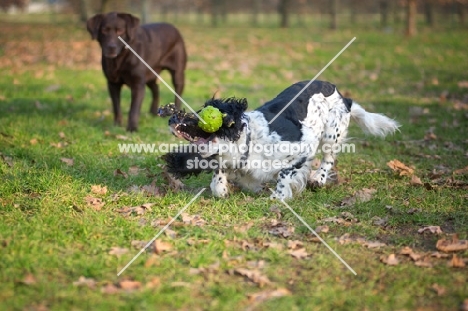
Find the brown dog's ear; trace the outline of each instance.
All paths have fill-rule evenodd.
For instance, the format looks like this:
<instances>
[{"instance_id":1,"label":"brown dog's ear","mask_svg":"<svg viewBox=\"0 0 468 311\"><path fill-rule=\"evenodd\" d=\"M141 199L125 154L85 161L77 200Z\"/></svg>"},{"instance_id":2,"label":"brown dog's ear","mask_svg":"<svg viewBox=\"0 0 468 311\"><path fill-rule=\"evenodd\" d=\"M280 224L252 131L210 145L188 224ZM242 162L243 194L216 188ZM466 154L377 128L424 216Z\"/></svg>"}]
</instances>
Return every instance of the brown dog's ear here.
<instances>
[{"instance_id":1,"label":"brown dog's ear","mask_svg":"<svg viewBox=\"0 0 468 311\"><path fill-rule=\"evenodd\" d=\"M120 18L124 19L126 22L126 29L127 35L130 41L134 38L137 27L140 25L140 19L130 14L124 13L119 13L116 15Z\"/></svg>"},{"instance_id":2,"label":"brown dog's ear","mask_svg":"<svg viewBox=\"0 0 468 311\"><path fill-rule=\"evenodd\" d=\"M102 21L104 16L103 14L98 14L88 19L87 24L87 29L89 33L90 33L93 40L97 39L97 38L101 24Z\"/></svg>"}]
</instances>

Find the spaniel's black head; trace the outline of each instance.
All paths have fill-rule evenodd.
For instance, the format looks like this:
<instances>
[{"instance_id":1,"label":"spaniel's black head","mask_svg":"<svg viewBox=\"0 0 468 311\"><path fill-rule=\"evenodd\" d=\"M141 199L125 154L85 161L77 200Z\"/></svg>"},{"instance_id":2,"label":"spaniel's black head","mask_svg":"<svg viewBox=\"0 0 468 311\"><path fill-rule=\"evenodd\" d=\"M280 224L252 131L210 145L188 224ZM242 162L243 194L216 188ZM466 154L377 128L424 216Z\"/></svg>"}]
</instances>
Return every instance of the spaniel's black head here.
<instances>
[{"instance_id":1,"label":"spaniel's black head","mask_svg":"<svg viewBox=\"0 0 468 311\"><path fill-rule=\"evenodd\" d=\"M187 113L180 111L173 114L169 120L169 125L174 135L178 137L183 138L195 144L204 144L209 142L216 138L223 139L233 142L238 140L244 127L242 120L245 111L248 105L247 100L243 98L242 99L231 97L233 98L221 99L216 99L212 98L205 103L204 107L212 106L220 110L223 115L223 122L221 127L214 133L208 133L203 131L198 124L200 121L196 115L192 113ZM201 111L200 109L197 114Z\"/></svg>"}]
</instances>

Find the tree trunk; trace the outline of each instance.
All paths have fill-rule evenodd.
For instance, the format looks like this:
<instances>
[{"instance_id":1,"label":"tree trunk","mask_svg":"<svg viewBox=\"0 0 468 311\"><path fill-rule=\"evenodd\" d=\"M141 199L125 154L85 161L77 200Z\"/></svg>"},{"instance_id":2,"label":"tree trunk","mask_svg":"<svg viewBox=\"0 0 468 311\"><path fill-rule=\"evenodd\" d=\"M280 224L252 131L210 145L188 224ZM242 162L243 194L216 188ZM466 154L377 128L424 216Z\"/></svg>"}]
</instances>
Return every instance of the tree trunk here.
<instances>
[{"instance_id":1,"label":"tree trunk","mask_svg":"<svg viewBox=\"0 0 468 311\"><path fill-rule=\"evenodd\" d=\"M100 6L99 13L105 13L107 11L107 7L109 2L109 0L101 0Z\"/></svg>"},{"instance_id":2,"label":"tree trunk","mask_svg":"<svg viewBox=\"0 0 468 311\"><path fill-rule=\"evenodd\" d=\"M89 19L88 18L87 7L86 0L80 0L79 3L79 9L80 11L79 15L80 21L85 22Z\"/></svg>"},{"instance_id":3,"label":"tree trunk","mask_svg":"<svg viewBox=\"0 0 468 311\"><path fill-rule=\"evenodd\" d=\"M291 0L280 0L280 1L278 5L278 12L280 15L280 26L281 28L285 28L289 27L290 22L289 21L289 12Z\"/></svg>"},{"instance_id":4,"label":"tree trunk","mask_svg":"<svg viewBox=\"0 0 468 311\"><path fill-rule=\"evenodd\" d=\"M435 15L434 6L435 4L433 0L426 0L424 6L425 16L426 18L426 22L428 26L433 27L435 26Z\"/></svg>"},{"instance_id":5,"label":"tree trunk","mask_svg":"<svg viewBox=\"0 0 468 311\"><path fill-rule=\"evenodd\" d=\"M141 23L144 24L148 23L149 17L148 19L149 4L147 0L140 0L141 2Z\"/></svg>"},{"instance_id":6,"label":"tree trunk","mask_svg":"<svg viewBox=\"0 0 468 311\"><path fill-rule=\"evenodd\" d=\"M457 7L457 12L459 16L459 19L460 25L464 26L465 24L466 18L466 14L465 10L464 3L460 2L457 3L458 9Z\"/></svg>"},{"instance_id":7,"label":"tree trunk","mask_svg":"<svg viewBox=\"0 0 468 311\"><path fill-rule=\"evenodd\" d=\"M219 20L221 8L221 1L223 0L211 0L211 23L213 27L217 27L219 23Z\"/></svg>"},{"instance_id":8,"label":"tree trunk","mask_svg":"<svg viewBox=\"0 0 468 311\"><path fill-rule=\"evenodd\" d=\"M335 30L337 29L338 21L338 0L331 0L330 7L330 19L331 17L330 25L330 29Z\"/></svg>"},{"instance_id":9,"label":"tree trunk","mask_svg":"<svg viewBox=\"0 0 468 311\"><path fill-rule=\"evenodd\" d=\"M388 25L389 6L388 0L381 0L380 3L381 22L381 26L382 28L386 28Z\"/></svg>"},{"instance_id":10,"label":"tree trunk","mask_svg":"<svg viewBox=\"0 0 468 311\"><path fill-rule=\"evenodd\" d=\"M415 0L407 0L407 6L406 27L406 35L409 36L413 36L416 34L417 30L416 26L417 10L417 1Z\"/></svg>"},{"instance_id":11,"label":"tree trunk","mask_svg":"<svg viewBox=\"0 0 468 311\"><path fill-rule=\"evenodd\" d=\"M258 26L258 18L259 14L261 11L261 0L253 0L252 3L252 18L251 23L252 21L252 26Z\"/></svg>"}]
</instances>

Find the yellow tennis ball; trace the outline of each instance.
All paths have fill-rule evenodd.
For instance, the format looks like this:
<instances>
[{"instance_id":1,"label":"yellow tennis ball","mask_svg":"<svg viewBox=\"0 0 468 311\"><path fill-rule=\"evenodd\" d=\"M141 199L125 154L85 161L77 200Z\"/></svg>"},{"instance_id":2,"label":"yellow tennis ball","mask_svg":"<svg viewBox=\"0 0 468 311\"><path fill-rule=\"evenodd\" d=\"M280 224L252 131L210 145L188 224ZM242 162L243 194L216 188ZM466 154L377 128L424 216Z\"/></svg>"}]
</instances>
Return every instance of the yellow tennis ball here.
<instances>
[{"instance_id":1,"label":"yellow tennis ball","mask_svg":"<svg viewBox=\"0 0 468 311\"><path fill-rule=\"evenodd\" d=\"M200 118L206 122L206 123L202 122L201 119L198 123L198 126L204 131L209 133L213 133L217 131L222 125L223 121L223 115L219 109L212 106L208 106L201 110L199 114Z\"/></svg>"}]
</instances>

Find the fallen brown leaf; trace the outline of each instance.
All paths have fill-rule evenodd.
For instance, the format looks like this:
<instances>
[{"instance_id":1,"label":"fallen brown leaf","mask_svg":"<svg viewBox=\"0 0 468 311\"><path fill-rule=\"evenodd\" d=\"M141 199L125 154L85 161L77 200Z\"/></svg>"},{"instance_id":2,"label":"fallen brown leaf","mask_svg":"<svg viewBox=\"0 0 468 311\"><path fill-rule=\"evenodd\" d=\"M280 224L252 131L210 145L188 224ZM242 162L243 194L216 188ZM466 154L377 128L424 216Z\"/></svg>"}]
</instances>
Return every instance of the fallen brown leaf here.
<instances>
[{"instance_id":1,"label":"fallen brown leaf","mask_svg":"<svg viewBox=\"0 0 468 311\"><path fill-rule=\"evenodd\" d=\"M234 226L233 228L235 232L240 233L244 233L248 231L253 225L253 222L251 221L249 222L248 222L238 226Z\"/></svg>"},{"instance_id":2,"label":"fallen brown leaf","mask_svg":"<svg viewBox=\"0 0 468 311\"><path fill-rule=\"evenodd\" d=\"M133 291L141 288L142 286L141 282L137 281L127 280L122 280L124 281L120 281L118 284L120 288L126 291Z\"/></svg>"},{"instance_id":3,"label":"fallen brown leaf","mask_svg":"<svg viewBox=\"0 0 468 311\"><path fill-rule=\"evenodd\" d=\"M448 262L448 266L451 267L458 268L462 268L466 266L466 265L463 259L456 256L458 255L454 254L453 253L452 259Z\"/></svg>"},{"instance_id":4,"label":"fallen brown leaf","mask_svg":"<svg viewBox=\"0 0 468 311\"><path fill-rule=\"evenodd\" d=\"M91 188L91 192L96 193L94 194L99 194L103 195L107 193L107 186L104 186L104 187L100 185L92 185Z\"/></svg>"},{"instance_id":5,"label":"fallen brown leaf","mask_svg":"<svg viewBox=\"0 0 468 311\"><path fill-rule=\"evenodd\" d=\"M372 249L373 248L378 248L386 246L386 244L382 242L376 241L365 241L363 245L368 248Z\"/></svg>"},{"instance_id":6,"label":"fallen brown leaf","mask_svg":"<svg viewBox=\"0 0 468 311\"><path fill-rule=\"evenodd\" d=\"M206 221L199 215L190 215L187 213L183 213L181 214L183 223L196 226L201 226L205 225Z\"/></svg>"},{"instance_id":7,"label":"fallen brown leaf","mask_svg":"<svg viewBox=\"0 0 468 311\"><path fill-rule=\"evenodd\" d=\"M306 252L305 248L298 248L300 249L290 250L287 253L291 255L293 257L297 259L303 259L308 257L308 253Z\"/></svg>"},{"instance_id":8,"label":"fallen brown leaf","mask_svg":"<svg viewBox=\"0 0 468 311\"><path fill-rule=\"evenodd\" d=\"M464 250L468 249L468 240L459 240L457 234L452 235L452 241L447 240L443 238L437 241L436 246L437 249L444 252L451 252Z\"/></svg>"},{"instance_id":9,"label":"fallen brown leaf","mask_svg":"<svg viewBox=\"0 0 468 311\"><path fill-rule=\"evenodd\" d=\"M288 239L287 245L288 249L292 249L293 250L303 248L303 242L302 242L298 240L293 240L295 241L289 240Z\"/></svg>"},{"instance_id":10,"label":"fallen brown leaf","mask_svg":"<svg viewBox=\"0 0 468 311\"><path fill-rule=\"evenodd\" d=\"M60 160L69 166L73 166L74 164L74 160L71 158L67 158L63 157L61 158L60 159Z\"/></svg>"},{"instance_id":11,"label":"fallen brown leaf","mask_svg":"<svg viewBox=\"0 0 468 311\"><path fill-rule=\"evenodd\" d=\"M151 211L152 210L151 207L155 204L153 203L146 203L139 206L129 207L123 207L119 209L116 210L116 211L124 216L130 216L131 214L142 215L146 213L147 211Z\"/></svg>"},{"instance_id":12,"label":"fallen brown leaf","mask_svg":"<svg viewBox=\"0 0 468 311\"><path fill-rule=\"evenodd\" d=\"M178 179L169 173L165 171L164 170L163 175L168 182L169 186L169 188L173 190L174 192L179 191L185 188L185 186L182 182L182 181Z\"/></svg>"},{"instance_id":13,"label":"fallen brown leaf","mask_svg":"<svg viewBox=\"0 0 468 311\"><path fill-rule=\"evenodd\" d=\"M76 286L85 286L91 289L94 289L96 286L96 282L95 280L91 278L87 278L83 276L80 276L78 280L78 281L73 282L73 285Z\"/></svg>"},{"instance_id":14,"label":"fallen brown leaf","mask_svg":"<svg viewBox=\"0 0 468 311\"><path fill-rule=\"evenodd\" d=\"M162 241L158 239L156 240L155 240L153 244L155 254L161 254L165 252L169 251L172 249L172 245L170 243Z\"/></svg>"},{"instance_id":15,"label":"fallen brown leaf","mask_svg":"<svg viewBox=\"0 0 468 311\"><path fill-rule=\"evenodd\" d=\"M27 273L24 278L20 281L18 282L25 285L33 285L37 283L37 281L34 275L30 273Z\"/></svg>"},{"instance_id":16,"label":"fallen brown leaf","mask_svg":"<svg viewBox=\"0 0 468 311\"><path fill-rule=\"evenodd\" d=\"M317 234L320 233L328 233L329 231L329 227L326 225L322 225L324 226L320 226L316 227L315 231Z\"/></svg>"},{"instance_id":17,"label":"fallen brown leaf","mask_svg":"<svg viewBox=\"0 0 468 311\"><path fill-rule=\"evenodd\" d=\"M425 260L418 260L414 262L415 265L419 267L430 268L434 267L433 266L433 264L427 259L423 259Z\"/></svg>"},{"instance_id":18,"label":"fallen brown leaf","mask_svg":"<svg viewBox=\"0 0 468 311\"><path fill-rule=\"evenodd\" d=\"M35 138L34 138L30 140L30 144L33 145L37 144L38 142L39 141Z\"/></svg>"},{"instance_id":19,"label":"fallen brown leaf","mask_svg":"<svg viewBox=\"0 0 468 311\"><path fill-rule=\"evenodd\" d=\"M280 236L286 238L290 236L294 233L295 229L295 228L283 222L282 222L275 219L270 222L270 224L269 233L276 236Z\"/></svg>"},{"instance_id":20,"label":"fallen brown leaf","mask_svg":"<svg viewBox=\"0 0 468 311\"><path fill-rule=\"evenodd\" d=\"M393 171L399 173L400 176L409 176L413 175L414 171L415 170L407 166L403 163L398 160L394 159L396 160L389 161L387 164Z\"/></svg>"},{"instance_id":21,"label":"fallen brown leaf","mask_svg":"<svg viewBox=\"0 0 468 311\"><path fill-rule=\"evenodd\" d=\"M101 198L97 198L89 196L85 197L85 199L88 206L92 207L93 209L97 211L101 210L101 209L105 204Z\"/></svg>"},{"instance_id":22,"label":"fallen brown leaf","mask_svg":"<svg viewBox=\"0 0 468 311\"><path fill-rule=\"evenodd\" d=\"M453 172L454 175L463 175L468 174L468 166L465 167L461 169L458 169Z\"/></svg>"},{"instance_id":23,"label":"fallen brown leaf","mask_svg":"<svg viewBox=\"0 0 468 311\"><path fill-rule=\"evenodd\" d=\"M342 206L351 206L358 202L363 203L371 200L372 199L372 195L376 192L376 189L370 188L363 188L355 193L353 196L343 199L341 203L339 204Z\"/></svg>"},{"instance_id":24,"label":"fallen brown leaf","mask_svg":"<svg viewBox=\"0 0 468 311\"><path fill-rule=\"evenodd\" d=\"M419 186L423 185L423 184L420 178L415 175L413 175L411 176L410 185L415 186Z\"/></svg>"},{"instance_id":25,"label":"fallen brown leaf","mask_svg":"<svg viewBox=\"0 0 468 311\"><path fill-rule=\"evenodd\" d=\"M434 283L433 285L432 283L431 289L432 289L436 292L438 296L443 296L446 292L446 288L442 286L437 284L438 283Z\"/></svg>"},{"instance_id":26,"label":"fallen brown leaf","mask_svg":"<svg viewBox=\"0 0 468 311\"><path fill-rule=\"evenodd\" d=\"M237 274L245 277L260 287L264 287L263 286L271 283L267 276L262 275L258 270L252 270L244 268L237 268L233 271Z\"/></svg>"},{"instance_id":27,"label":"fallen brown leaf","mask_svg":"<svg viewBox=\"0 0 468 311\"><path fill-rule=\"evenodd\" d=\"M110 252L109 250L108 254L117 256L118 257L119 257L124 254L128 253L128 249L126 248L115 247L111 247Z\"/></svg>"},{"instance_id":28,"label":"fallen brown leaf","mask_svg":"<svg viewBox=\"0 0 468 311\"><path fill-rule=\"evenodd\" d=\"M146 283L145 286L146 289L151 289L158 288L161 284L160 278L156 277L154 277Z\"/></svg>"},{"instance_id":29,"label":"fallen brown leaf","mask_svg":"<svg viewBox=\"0 0 468 311\"><path fill-rule=\"evenodd\" d=\"M273 242L263 242L262 245L263 247L270 248L274 249L281 250L283 249L283 245L279 243Z\"/></svg>"},{"instance_id":30,"label":"fallen brown leaf","mask_svg":"<svg viewBox=\"0 0 468 311\"><path fill-rule=\"evenodd\" d=\"M277 205L272 205L269 209L269 211L275 214L277 219L281 219L282 216L280 207Z\"/></svg>"},{"instance_id":31,"label":"fallen brown leaf","mask_svg":"<svg viewBox=\"0 0 468 311\"><path fill-rule=\"evenodd\" d=\"M429 232L433 234L441 234L443 233L440 227L441 226L426 226L428 227L424 227L418 230L418 234L419 233Z\"/></svg>"},{"instance_id":32,"label":"fallen brown leaf","mask_svg":"<svg viewBox=\"0 0 468 311\"><path fill-rule=\"evenodd\" d=\"M118 287L111 283L109 283L107 284L101 288L101 293L106 294L116 294L120 292L120 289Z\"/></svg>"},{"instance_id":33,"label":"fallen brown leaf","mask_svg":"<svg viewBox=\"0 0 468 311\"><path fill-rule=\"evenodd\" d=\"M128 178L128 174L123 171L120 169L116 169L113 174L115 176L122 176L124 178Z\"/></svg>"},{"instance_id":34,"label":"fallen brown leaf","mask_svg":"<svg viewBox=\"0 0 468 311\"><path fill-rule=\"evenodd\" d=\"M397 258L395 254L390 254L388 257L384 255L381 256L380 259L383 263L388 264L386 265L394 266L399 264L399 260Z\"/></svg>"},{"instance_id":35,"label":"fallen brown leaf","mask_svg":"<svg viewBox=\"0 0 468 311\"><path fill-rule=\"evenodd\" d=\"M291 292L285 288L277 288L279 289L272 290L268 289L260 292L248 295L248 298L250 303L259 304L263 302L272 298L279 297L287 296L291 295Z\"/></svg>"}]
</instances>

